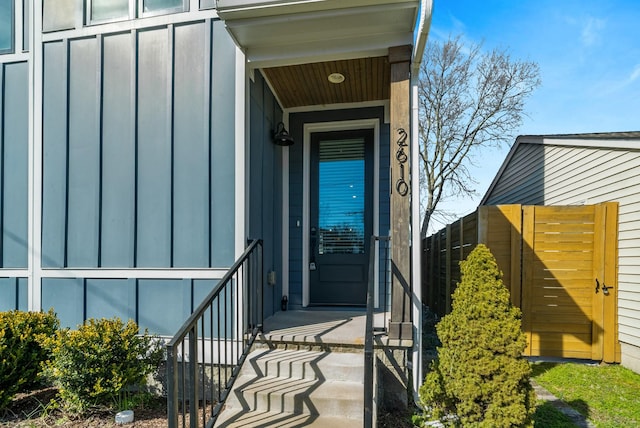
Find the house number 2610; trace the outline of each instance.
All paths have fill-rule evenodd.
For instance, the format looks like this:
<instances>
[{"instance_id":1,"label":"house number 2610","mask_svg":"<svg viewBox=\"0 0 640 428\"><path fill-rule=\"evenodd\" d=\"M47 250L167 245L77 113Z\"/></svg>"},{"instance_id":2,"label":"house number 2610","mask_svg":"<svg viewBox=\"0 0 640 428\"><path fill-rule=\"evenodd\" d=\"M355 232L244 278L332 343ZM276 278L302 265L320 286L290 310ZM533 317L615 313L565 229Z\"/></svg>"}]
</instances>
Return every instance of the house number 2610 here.
<instances>
[{"instance_id":1,"label":"house number 2610","mask_svg":"<svg viewBox=\"0 0 640 428\"><path fill-rule=\"evenodd\" d=\"M408 195L409 187L405 179L405 163L407 162L408 158L404 148L408 146L406 142L407 138L407 132L403 128L399 128L398 133L400 136L397 141L398 148L396 152L396 158L399 163L400 169L400 176L396 182L396 189L399 195L404 196Z\"/></svg>"}]
</instances>

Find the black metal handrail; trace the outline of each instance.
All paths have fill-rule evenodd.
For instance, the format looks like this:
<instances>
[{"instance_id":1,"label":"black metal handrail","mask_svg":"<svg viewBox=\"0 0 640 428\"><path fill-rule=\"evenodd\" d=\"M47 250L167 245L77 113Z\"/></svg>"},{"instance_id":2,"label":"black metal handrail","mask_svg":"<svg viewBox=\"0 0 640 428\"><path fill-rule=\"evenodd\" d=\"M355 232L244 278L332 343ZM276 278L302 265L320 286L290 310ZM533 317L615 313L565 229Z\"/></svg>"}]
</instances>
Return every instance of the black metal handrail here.
<instances>
[{"instance_id":1,"label":"black metal handrail","mask_svg":"<svg viewBox=\"0 0 640 428\"><path fill-rule=\"evenodd\" d=\"M373 404L374 398L373 394L374 388L374 330L375 278L375 259L378 254L376 251L376 242L384 241L386 242L391 241L389 237L372 236L370 242L368 278L367 299L367 305L364 348L364 428L373 428L374 405ZM386 246L382 260L385 262L383 270L384 276L384 301L381 305L385 313L387 309L387 268L388 270L387 261L389 252Z\"/></svg>"},{"instance_id":2,"label":"black metal handrail","mask_svg":"<svg viewBox=\"0 0 640 428\"><path fill-rule=\"evenodd\" d=\"M186 427L212 427L230 391L244 361L254 341L262 327L263 319L263 259L262 240L254 240L182 326L167 345L167 386L168 424L169 428Z\"/></svg>"}]
</instances>

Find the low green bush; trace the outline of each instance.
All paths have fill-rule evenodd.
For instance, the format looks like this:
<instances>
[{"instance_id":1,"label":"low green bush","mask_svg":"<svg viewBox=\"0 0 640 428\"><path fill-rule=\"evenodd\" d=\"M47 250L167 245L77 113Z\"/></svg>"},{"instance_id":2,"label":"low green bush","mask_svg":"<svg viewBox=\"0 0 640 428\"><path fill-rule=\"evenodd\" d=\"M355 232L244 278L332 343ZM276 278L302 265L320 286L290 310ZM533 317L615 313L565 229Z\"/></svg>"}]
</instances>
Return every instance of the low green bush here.
<instances>
[{"instance_id":1,"label":"low green bush","mask_svg":"<svg viewBox=\"0 0 640 428\"><path fill-rule=\"evenodd\" d=\"M66 410L75 413L82 413L90 407L100 405L110 406L121 400L122 394L126 394L130 388L144 385L147 375L157 369L164 355L164 349L156 338L146 333L139 335L138 325L131 320L125 324L119 318L98 320L90 319L76 330L62 329L53 337L46 341L46 346L52 351L52 357L46 364L46 372L58 389Z\"/></svg>"},{"instance_id":2,"label":"low green bush","mask_svg":"<svg viewBox=\"0 0 640 428\"><path fill-rule=\"evenodd\" d=\"M453 295L452 312L444 317L436 327L442 346L438 348L438 359L434 361L423 385L420 389L420 397L428 416L440 419L445 425L487 427L495 428L529 426L535 406L535 395L529 382L531 369L527 360L521 357L526 345L526 338L521 329L521 311L511 304L509 292L502 282L502 276L495 259L486 246L479 244L461 264L462 279Z\"/></svg>"},{"instance_id":3,"label":"low green bush","mask_svg":"<svg viewBox=\"0 0 640 428\"><path fill-rule=\"evenodd\" d=\"M9 311L0 313L0 410L9 404L16 393L32 386L40 381L41 363L49 358L49 351L41 346L44 337L50 337L54 335L59 326L59 321L52 311L47 313L35 312Z\"/></svg>"}]
</instances>

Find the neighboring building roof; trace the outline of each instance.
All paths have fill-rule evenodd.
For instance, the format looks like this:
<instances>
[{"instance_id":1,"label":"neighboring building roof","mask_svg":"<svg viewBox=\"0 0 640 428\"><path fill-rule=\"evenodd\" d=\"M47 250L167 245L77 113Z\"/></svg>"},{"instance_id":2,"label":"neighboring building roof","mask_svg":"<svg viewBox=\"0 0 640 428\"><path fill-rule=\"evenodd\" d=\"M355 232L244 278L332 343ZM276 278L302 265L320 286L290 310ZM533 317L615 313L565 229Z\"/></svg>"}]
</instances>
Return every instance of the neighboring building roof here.
<instances>
[{"instance_id":1,"label":"neighboring building roof","mask_svg":"<svg viewBox=\"0 0 640 428\"><path fill-rule=\"evenodd\" d=\"M640 150L640 131L628 131L626 132L579 133L571 134L526 135L518 136L493 180L479 204L484 205L516 152L521 144L532 144L583 147L636 150Z\"/></svg>"},{"instance_id":2,"label":"neighboring building roof","mask_svg":"<svg viewBox=\"0 0 640 428\"><path fill-rule=\"evenodd\" d=\"M621 139L640 139L640 131L629 131L627 132L613 132L591 133L560 134L536 135L530 135L520 136L517 138L526 137L540 137L550 139L590 139L588 140L597 139L607 139L605 140L614 139L616 140Z\"/></svg>"}]
</instances>

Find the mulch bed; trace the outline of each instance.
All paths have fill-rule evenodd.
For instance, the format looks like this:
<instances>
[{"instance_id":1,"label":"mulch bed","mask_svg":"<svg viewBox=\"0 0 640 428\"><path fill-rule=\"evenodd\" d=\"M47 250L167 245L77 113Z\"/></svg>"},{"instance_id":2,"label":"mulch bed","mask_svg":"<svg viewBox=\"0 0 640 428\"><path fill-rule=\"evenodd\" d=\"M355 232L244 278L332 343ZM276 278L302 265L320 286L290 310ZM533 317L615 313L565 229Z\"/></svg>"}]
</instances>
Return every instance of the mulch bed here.
<instances>
[{"instance_id":1,"label":"mulch bed","mask_svg":"<svg viewBox=\"0 0 640 428\"><path fill-rule=\"evenodd\" d=\"M115 423L115 411L106 409L93 409L80 418L67 415L56 405L57 389L52 387L33 390L27 393L18 394L8 408L0 412L0 426L7 427L28 427L32 428L51 427L74 428L123 427ZM125 426L135 428L167 427L166 412L166 398L158 398L157 402L153 402L146 408L134 409L134 422Z\"/></svg>"}]
</instances>

